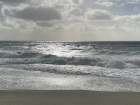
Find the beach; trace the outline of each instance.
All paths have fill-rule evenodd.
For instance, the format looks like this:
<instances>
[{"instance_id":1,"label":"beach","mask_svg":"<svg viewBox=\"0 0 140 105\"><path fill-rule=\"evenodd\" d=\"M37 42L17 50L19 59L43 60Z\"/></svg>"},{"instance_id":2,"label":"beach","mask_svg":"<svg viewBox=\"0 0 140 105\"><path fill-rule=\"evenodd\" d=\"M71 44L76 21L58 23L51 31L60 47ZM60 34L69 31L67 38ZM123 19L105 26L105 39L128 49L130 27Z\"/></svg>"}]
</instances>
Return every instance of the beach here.
<instances>
[{"instance_id":1,"label":"beach","mask_svg":"<svg viewBox=\"0 0 140 105\"><path fill-rule=\"evenodd\" d=\"M140 93L136 92L97 92L93 91L75 90L44 90L40 91L32 90L9 91L1 90L0 93L0 105L140 105Z\"/></svg>"}]
</instances>

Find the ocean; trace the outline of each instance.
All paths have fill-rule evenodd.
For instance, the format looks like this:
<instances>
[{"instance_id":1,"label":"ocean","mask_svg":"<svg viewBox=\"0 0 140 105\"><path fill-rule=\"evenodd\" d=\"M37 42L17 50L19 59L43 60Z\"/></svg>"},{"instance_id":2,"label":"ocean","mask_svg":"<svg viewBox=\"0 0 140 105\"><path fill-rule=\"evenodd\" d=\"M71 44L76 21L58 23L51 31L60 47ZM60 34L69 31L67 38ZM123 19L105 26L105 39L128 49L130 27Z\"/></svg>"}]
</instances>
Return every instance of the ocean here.
<instances>
[{"instance_id":1,"label":"ocean","mask_svg":"<svg viewBox=\"0 0 140 105\"><path fill-rule=\"evenodd\" d=\"M0 90L42 90L80 90L101 91L105 91L118 92L123 91L140 92L140 42L42 42L27 42L5 41L1 41L0 44Z\"/></svg>"}]
</instances>

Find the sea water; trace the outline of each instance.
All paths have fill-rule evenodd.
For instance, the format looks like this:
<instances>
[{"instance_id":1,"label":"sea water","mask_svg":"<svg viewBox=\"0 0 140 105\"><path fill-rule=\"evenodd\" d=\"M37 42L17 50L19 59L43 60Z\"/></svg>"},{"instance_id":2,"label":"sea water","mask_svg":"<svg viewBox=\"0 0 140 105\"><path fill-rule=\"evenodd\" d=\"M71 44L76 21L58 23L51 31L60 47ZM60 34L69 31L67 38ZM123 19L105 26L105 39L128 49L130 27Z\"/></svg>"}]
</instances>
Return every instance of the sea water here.
<instances>
[{"instance_id":1,"label":"sea water","mask_svg":"<svg viewBox=\"0 0 140 105\"><path fill-rule=\"evenodd\" d=\"M140 42L20 42L4 41L0 43L0 90L15 90L19 89L30 90L80 90L103 91L129 91L140 92Z\"/></svg>"}]
</instances>

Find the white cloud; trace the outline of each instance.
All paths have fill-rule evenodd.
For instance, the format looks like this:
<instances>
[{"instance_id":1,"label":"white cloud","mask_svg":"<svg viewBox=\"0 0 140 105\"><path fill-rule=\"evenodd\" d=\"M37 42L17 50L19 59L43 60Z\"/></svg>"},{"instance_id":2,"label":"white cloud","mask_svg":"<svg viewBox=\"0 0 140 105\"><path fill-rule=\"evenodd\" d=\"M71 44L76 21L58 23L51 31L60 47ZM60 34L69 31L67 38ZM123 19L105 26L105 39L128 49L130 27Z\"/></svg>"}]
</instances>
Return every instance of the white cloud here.
<instances>
[{"instance_id":1,"label":"white cloud","mask_svg":"<svg viewBox=\"0 0 140 105\"><path fill-rule=\"evenodd\" d=\"M102 10L96 9L98 10L87 10L89 11L85 13L85 14L87 18L87 19L92 20L111 20L112 19L112 15L107 11L106 10Z\"/></svg>"},{"instance_id":2,"label":"white cloud","mask_svg":"<svg viewBox=\"0 0 140 105\"><path fill-rule=\"evenodd\" d=\"M138 15L130 15L120 16L116 16L114 19L114 20L119 21L125 21L129 22L136 21L140 21L140 14L136 14Z\"/></svg>"},{"instance_id":3,"label":"white cloud","mask_svg":"<svg viewBox=\"0 0 140 105\"><path fill-rule=\"evenodd\" d=\"M135 12L136 11L139 11L140 9L139 7L134 7Z\"/></svg>"},{"instance_id":4,"label":"white cloud","mask_svg":"<svg viewBox=\"0 0 140 105\"><path fill-rule=\"evenodd\" d=\"M96 1L95 4L103 6L109 7L113 6L113 2L104 2Z\"/></svg>"}]
</instances>

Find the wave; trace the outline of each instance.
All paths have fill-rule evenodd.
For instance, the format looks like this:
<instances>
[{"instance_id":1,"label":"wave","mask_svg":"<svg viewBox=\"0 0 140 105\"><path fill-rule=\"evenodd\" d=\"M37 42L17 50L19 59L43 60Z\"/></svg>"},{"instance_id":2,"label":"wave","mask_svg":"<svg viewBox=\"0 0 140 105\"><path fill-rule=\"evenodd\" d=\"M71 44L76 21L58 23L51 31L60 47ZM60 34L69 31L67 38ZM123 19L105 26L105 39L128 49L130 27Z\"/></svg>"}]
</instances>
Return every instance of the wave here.
<instances>
[{"instance_id":1,"label":"wave","mask_svg":"<svg viewBox=\"0 0 140 105\"><path fill-rule=\"evenodd\" d=\"M43 55L44 54L39 53L29 52L24 52L26 53L22 52L18 52L12 53L14 52L10 53L4 52L0 52L0 58L31 58Z\"/></svg>"},{"instance_id":2,"label":"wave","mask_svg":"<svg viewBox=\"0 0 140 105\"><path fill-rule=\"evenodd\" d=\"M122 69L129 68L140 68L140 59L126 60L112 59L105 57L107 58L99 57L90 58L86 57L61 57L54 55L49 54L47 55L41 53L27 52L23 53L25 52L6 53L4 52L2 53L0 53L0 58L6 58L10 60L8 61L7 62L6 60L5 65L8 64L46 64L63 65L79 65L96 66L110 68Z\"/></svg>"},{"instance_id":3,"label":"wave","mask_svg":"<svg viewBox=\"0 0 140 105\"><path fill-rule=\"evenodd\" d=\"M16 65L10 64L12 65L5 65L1 67L6 68L13 68L25 70L30 71L38 71L52 73L59 74L74 75L92 75L92 74L91 70L87 71L86 67L84 67L78 66L79 69L77 69L77 66L67 65L60 65L62 66L58 65L44 64L18 64L18 66Z\"/></svg>"}]
</instances>

